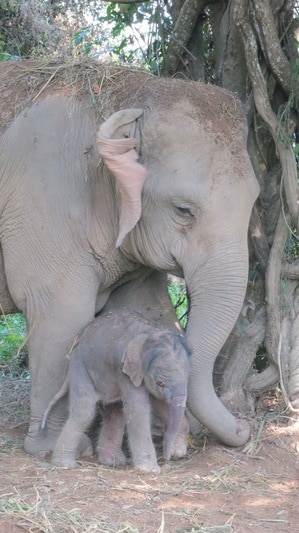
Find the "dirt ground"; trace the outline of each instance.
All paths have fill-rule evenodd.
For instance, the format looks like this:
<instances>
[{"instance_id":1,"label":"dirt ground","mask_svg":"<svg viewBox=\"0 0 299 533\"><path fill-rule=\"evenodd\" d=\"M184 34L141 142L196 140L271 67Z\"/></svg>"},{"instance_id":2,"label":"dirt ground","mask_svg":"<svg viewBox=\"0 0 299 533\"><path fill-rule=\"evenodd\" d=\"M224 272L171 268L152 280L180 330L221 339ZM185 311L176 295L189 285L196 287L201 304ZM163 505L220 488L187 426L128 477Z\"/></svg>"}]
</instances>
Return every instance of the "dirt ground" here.
<instances>
[{"instance_id":1,"label":"dirt ground","mask_svg":"<svg viewBox=\"0 0 299 533\"><path fill-rule=\"evenodd\" d=\"M72 471L54 467L46 461L27 455L21 447L26 432L28 416L29 383L25 381L0 382L0 533L17 533L22 531L55 533L72 532L141 533L250 532L299 532L299 457L296 443L299 432L290 422L277 395L265 398L260 404L255 419L250 421L252 428L252 441L242 449L230 449L219 444L206 432L189 440L189 457L179 461L172 461L160 476L142 474L128 466L127 469L113 469L100 466L93 460L79 462L77 469Z\"/></svg>"}]
</instances>

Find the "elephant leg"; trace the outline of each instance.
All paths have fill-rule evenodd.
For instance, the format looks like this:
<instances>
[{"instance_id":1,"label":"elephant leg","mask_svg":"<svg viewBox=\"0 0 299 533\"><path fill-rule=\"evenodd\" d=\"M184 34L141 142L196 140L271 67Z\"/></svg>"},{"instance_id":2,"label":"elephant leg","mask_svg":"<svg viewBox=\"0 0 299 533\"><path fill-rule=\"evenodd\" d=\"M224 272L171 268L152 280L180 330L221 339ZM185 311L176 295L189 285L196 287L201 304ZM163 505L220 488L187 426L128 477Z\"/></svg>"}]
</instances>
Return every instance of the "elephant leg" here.
<instances>
[{"instance_id":1,"label":"elephant leg","mask_svg":"<svg viewBox=\"0 0 299 533\"><path fill-rule=\"evenodd\" d=\"M77 396L76 398L71 398L70 402L72 406L70 411L70 415L57 440L52 457L52 463L57 466L62 466L68 468L74 468L76 465L76 459L78 455L78 448L82 437L93 421L96 413L96 403L98 398L91 384L84 389L80 396L75 392ZM80 384L77 389L80 390Z\"/></svg>"},{"instance_id":2,"label":"elephant leg","mask_svg":"<svg viewBox=\"0 0 299 533\"><path fill-rule=\"evenodd\" d=\"M98 462L105 465L113 467L126 465L127 461L122 449L122 444L125 424L124 423L124 417L122 407L119 403L106 405L101 408L102 424L98 440L97 447Z\"/></svg>"},{"instance_id":3,"label":"elephant leg","mask_svg":"<svg viewBox=\"0 0 299 533\"><path fill-rule=\"evenodd\" d=\"M132 387L123 394L124 414L128 435L129 445L132 456L132 462L134 467L145 472L149 472L160 473L160 468L157 462L156 454L151 435L151 408L148 394L146 390L142 387Z\"/></svg>"},{"instance_id":4,"label":"elephant leg","mask_svg":"<svg viewBox=\"0 0 299 533\"><path fill-rule=\"evenodd\" d=\"M172 447L171 457L180 458L187 456L187 441L190 430L188 419L185 415L181 423L177 434ZM154 412L158 413L167 428L169 421L169 408L165 402L152 396L151 397L151 401L152 407Z\"/></svg>"},{"instance_id":5,"label":"elephant leg","mask_svg":"<svg viewBox=\"0 0 299 533\"><path fill-rule=\"evenodd\" d=\"M96 287L89 287L87 282L83 294L73 288L63 290L56 298L47 314L37 313L28 323L28 333L29 361L31 377L30 416L30 424L28 433L25 439L24 448L28 453L42 455L53 450L58 435L67 418L67 398L63 398L54 406L49 415L47 422L47 436L43 436L40 430L40 423L47 405L60 388L65 375L68 354L78 334L94 316ZM84 438L82 453L86 447L86 438Z\"/></svg>"},{"instance_id":6,"label":"elephant leg","mask_svg":"<svg viewBox=\"0 0 299 533\"><path fill-rule=\"evenodd\" d=\"M8 289L4 267L4 263L2 250L0 245L0 315L4 313L8 314L9 313L16 313L19 311L13 301Z\"/></svg>"}]
</instances>

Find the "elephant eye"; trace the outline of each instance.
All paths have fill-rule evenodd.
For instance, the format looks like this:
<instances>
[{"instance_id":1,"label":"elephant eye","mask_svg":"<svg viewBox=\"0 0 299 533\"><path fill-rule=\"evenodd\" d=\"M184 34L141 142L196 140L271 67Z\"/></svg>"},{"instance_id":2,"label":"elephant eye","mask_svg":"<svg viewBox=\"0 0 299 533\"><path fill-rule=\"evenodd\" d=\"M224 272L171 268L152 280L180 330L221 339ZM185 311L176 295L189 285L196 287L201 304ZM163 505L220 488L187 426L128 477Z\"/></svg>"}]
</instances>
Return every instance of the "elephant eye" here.
<instances>
[{"instance_id":1,"label":"elephant eye","mask_svg":"<svg viewBox=\"0 0 299 533\"><path fill-rule=\"evenodd\" d=\"M156 379L156 384L160 387L165 387L165 382L163 380L159 379L157 381Z\"/></svg>"},{"instance_id":2,"label":"elephant eye","mask_svg":"<svg viewBox=\"0 0 299 533\"><path fill-rule=\"evenodd\" d=\"M193 217L192 208L190 207L185 206L181 205L182 206L176 205L176 209L179 215L184 215L184 218L186 218L186 215L189 220L191 216L192 217Z\"/></svg>"},{"instance_id":3,"label":"elephant eye","mask_svg":"<svg viewBox=\"0 0 299 533\"><path fill-rule=\"evenodd\" d=\"M177 207L178 211L184 214L191 214L190 209L186 207Z\"/></svg>"}]
</instances>

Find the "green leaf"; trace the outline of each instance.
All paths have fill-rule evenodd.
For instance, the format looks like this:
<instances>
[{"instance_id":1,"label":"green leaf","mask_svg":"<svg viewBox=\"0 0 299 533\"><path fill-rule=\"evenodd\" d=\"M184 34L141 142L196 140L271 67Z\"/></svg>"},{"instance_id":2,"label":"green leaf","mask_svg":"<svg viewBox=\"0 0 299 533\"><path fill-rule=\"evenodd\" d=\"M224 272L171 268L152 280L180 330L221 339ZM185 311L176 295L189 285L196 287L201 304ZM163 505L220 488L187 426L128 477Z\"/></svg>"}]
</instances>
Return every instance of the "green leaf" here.
<instances>
[{"instance_id":1,"label":"green leaf","mask_svg":"<svg viewBox=\"0 0 299 533\"><path fill-rule=\"evenodd\" d=\"M76 45L80 44L86 36L90 31L90 26L88 26L75 32L71 38L71 42L72 42Z\"/></svg>"}]
</instances>

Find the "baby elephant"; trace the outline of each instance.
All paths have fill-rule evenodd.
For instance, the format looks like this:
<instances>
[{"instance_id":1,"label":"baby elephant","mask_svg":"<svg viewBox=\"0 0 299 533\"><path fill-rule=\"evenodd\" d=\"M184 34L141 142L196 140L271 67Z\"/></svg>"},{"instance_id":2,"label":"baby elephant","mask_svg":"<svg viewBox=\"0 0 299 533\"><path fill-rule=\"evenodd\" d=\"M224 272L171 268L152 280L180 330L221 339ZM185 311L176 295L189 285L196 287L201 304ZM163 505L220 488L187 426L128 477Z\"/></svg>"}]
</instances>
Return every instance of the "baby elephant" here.
<instances>
[{"instance_id":1,"label":"baby elephant","mask_svg":"<svg viewBox=\"0 0 299 533\"><path fill-rule=\"evenodd\" d=\"M143 471L160 473L151 434L151 406L158 410L167 425L163 440L163 457L168 461L172 455L183 456L187 450L182 449L181 440L186 437L185 411L190 364L189 350L180 331L163 328L147 321L139 314L130 310L124 309L103 314L91 322L82 333L71 354L66 378L60 390L49 404L44 415L41 428L45 429L47 416L53 405L69 391L69 417L56 443L52 460L54 464L71 468L75 466L76 451L82 433L88 429L95 416L97 402L101 404L102 426L97 446L98 461L107 465L118 465L125 464L126 460L121 448L125 426L127 430L133 465Z\"/></svg>"}]
</instances>

